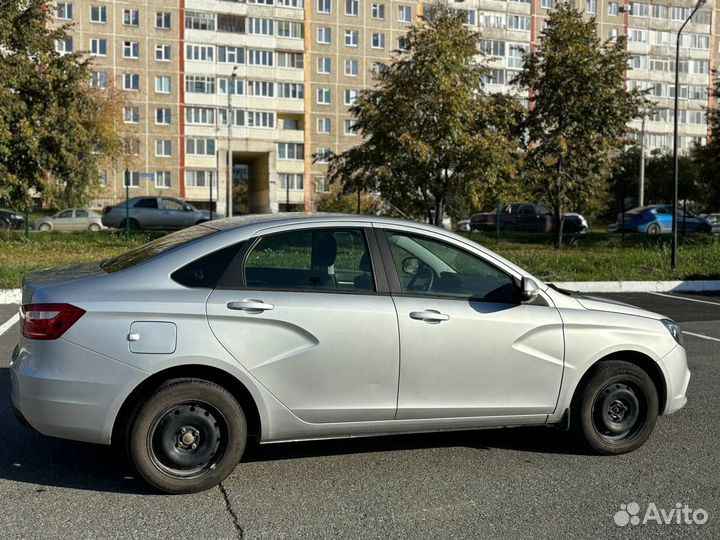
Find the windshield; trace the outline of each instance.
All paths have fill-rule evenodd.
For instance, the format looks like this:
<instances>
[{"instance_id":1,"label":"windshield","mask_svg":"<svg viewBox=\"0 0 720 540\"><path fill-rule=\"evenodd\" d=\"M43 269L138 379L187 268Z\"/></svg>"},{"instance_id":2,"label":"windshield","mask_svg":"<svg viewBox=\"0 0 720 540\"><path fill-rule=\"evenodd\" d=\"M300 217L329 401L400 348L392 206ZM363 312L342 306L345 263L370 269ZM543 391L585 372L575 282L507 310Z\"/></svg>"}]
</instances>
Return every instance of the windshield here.
<instances>
[{"instance_id":1,"label":"windshield","mask_svg":"<svg viewBox=\"0 0 720 540\"><path fill-rule=\"evenodd\" d=\"M217 232L218 230L201 225L198 225L172 233L152 241L139 247L113 258L109 259L101 264L101 268L108 273L112 273L127 269L147 261L163 253L197 239Z\"/></svg>"}]
</instances>

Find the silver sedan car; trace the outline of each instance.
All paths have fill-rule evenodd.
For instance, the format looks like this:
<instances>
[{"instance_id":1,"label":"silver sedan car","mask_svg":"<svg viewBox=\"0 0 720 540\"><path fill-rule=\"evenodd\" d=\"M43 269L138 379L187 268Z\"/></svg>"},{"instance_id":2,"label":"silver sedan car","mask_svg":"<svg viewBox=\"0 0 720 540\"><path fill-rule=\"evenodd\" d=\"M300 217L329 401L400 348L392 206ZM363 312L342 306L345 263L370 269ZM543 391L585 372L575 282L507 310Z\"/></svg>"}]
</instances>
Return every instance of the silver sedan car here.
<instances>
[{"instance_id":1,"label":"silver sedan car","mask_svg":"<svg viewBox=\"0 0 720 540\"><path fill-rule=\"evenodd\" d=\"M227 219L198 225L161 238L105 262L27 274L23 284L21 316L22 337L11 358L11 397L20 418L44 435L124 446L141 477L161 491L176 493L204 490L223 480L239 463L249 437L263 443L353 436L540 425L572 430L583 444L599 454L618 454L635 450L649 438L658 416L683 408L690 375L679 327L665 317L630 306L565 292L544 284L512 263L461 236L428 225L370 216L288 214Z\"/></svg>"},{"instance_id":2,"label":"silver sedan car","mask_svg":"<svg viewBox=\"0 0 720 540\"><path fill-rule=\"evenodd\" d=\"M51 216L37 219L33 226L34 229L45 232L56 231L99 231L105 228L102 223L100 214L86 209L75 208L63 210Z\"/></svg>"}]
</instances>

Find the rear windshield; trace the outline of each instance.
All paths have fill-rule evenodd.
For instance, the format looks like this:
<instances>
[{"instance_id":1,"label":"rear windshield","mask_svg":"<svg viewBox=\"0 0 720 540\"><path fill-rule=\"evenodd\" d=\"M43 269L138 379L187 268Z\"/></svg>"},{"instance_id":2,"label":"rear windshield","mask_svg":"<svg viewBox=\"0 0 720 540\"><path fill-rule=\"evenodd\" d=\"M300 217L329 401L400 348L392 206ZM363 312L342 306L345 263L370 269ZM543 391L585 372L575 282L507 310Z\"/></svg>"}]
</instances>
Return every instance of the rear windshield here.
<instances>
[{"instance_id":1,"label":"rear windshield","mask_svg":"<svg viewBox=\"0 0 720 540\"><path fill-rule=\"evenodd\" d=\"M209 235L218 231L215 229L200 225L188 228L166 235L116 257L109 259L101 264L101 268L108 273L112 273L127 269L147 261L163 253L192 241Z\"/></svg>"}]
</instances>

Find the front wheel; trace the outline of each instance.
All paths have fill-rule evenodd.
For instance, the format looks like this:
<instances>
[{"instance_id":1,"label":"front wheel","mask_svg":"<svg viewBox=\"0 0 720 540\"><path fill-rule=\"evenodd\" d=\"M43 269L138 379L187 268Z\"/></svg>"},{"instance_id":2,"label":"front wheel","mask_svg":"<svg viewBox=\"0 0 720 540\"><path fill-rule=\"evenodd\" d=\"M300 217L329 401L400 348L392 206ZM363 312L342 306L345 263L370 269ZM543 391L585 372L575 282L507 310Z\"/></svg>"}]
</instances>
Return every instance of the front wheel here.
<instances>
[{"instance_id":1,"label":"front wheel","mask_svg":"<svg viewBox=\"0 0 720 540\"><path fill-rule=\"evenodd\" d=\"M649 375L636 365L622 361L606 361L596 366L583 387L579 388L574 399L571 414L572 428L576 436L594 452L607 455L631 452L644 444L652 432L658 416L659 402L657 390Z\"/></svg>"},{"instance_id":2,"label":"front wheel","mask_svg":"<svg viewBox=\"0 0 720 540\"><path fill-rule=\"evenodd\" d=\"M217 485L233 471L243 454L247 437L247 426L243 410L235 398L223 387L206 380L190 378L181 378L165 382L140 404L130 424L127 442L130 460L140 475L152 486L167 493L190 493L202 491Z\"/></svg>"},{"instance_id":3,"label":"front wheel","mask_svg":"<svg viewBox=\"0 0 720 540\"><path fill-rule=\"evenodd\" d=\"M661 234L661 229L659 225L655 224L652 224L648 226L647 230L647 234L649 235L653 235L653 236Z\"/></svg>"}]
</instances>

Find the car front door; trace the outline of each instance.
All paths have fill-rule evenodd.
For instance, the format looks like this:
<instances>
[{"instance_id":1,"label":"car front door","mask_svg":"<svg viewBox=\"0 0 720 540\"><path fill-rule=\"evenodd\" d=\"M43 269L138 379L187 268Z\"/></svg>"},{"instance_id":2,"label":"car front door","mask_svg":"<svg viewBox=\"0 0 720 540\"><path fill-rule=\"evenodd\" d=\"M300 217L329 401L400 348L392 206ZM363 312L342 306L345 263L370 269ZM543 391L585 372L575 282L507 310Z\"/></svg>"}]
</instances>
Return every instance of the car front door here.
<instances>
[{"instance_id":1,"label":"car front door","mask_svg":"<svg viewBox=\"0 0 720 540\"><path fill-rule=\"evenodd\" d=\"M193 213L185 210L185 205L176 199L166 198L161 198L162 210L162 228L175 229L179 229L194 225L194 217Z\"/></svg>"},{"instance_id":2,"label":"car front door","mask_svg":"<svg viewBox=\"0 0 720 540\"><path fill-rule=\"evenodd\" d=\"M54 230L63 231L69 231L73 230L73 209L69 209L61 212L52 217L53 222L53 226Z\"/></svg>"},{"instance_id":3,"label":"car front door","mask_svg":"<svg viewBox=\"0 0 720 540\"><path fill-rule=\"evenodd\" d=\"M146 197L137 200L132 209L131 215L131 219L134 218L139 224L141 228L155 229L160 227L160 211L158 207L158 199L155 197Z\"/></svg>"},{"instance_id":4,"label":"car front door","mask_svg":"<svg viewBox=\"0 0 720 540\"><path fill-rule=\"evenodd\" d=\"M555 409L562 376L564 347L562 322L557 309L540 295L530 304L520 303L518 283L515 278L492 262L471 252L465 247L439 238L402 230L387 230L381 241L389 282L397 310L401 344L400 375L397 419L481 417L532 417L539 422Z\"/></svg>"},{"instance_id":5,"label":"car front door","mask_svg":"<svg viewBox=\"0 0 720 540\"><path fill-rule=\"evenodd\" d=\"M89 215L87 210L81 209L75 209L74 213L72 229L76 231L83 231L88 229L89 221Z\"/></svg>"},{"instance_id":6,"label":"car front door","mask_svg":"<svg viewBox=\"0 0 720 540\"><path fill-rule=\"evenodd\" d=\"M256 379L302 421L314 423L392 420L396 412L399 359L399 335L393 299L388 295L383 269L370 226L354 223L349 227L307 227L267 231L251 240L242 256L242 265L233 263L207 301L208 320L217 339Z\"/></svg>"}]
</instances>

